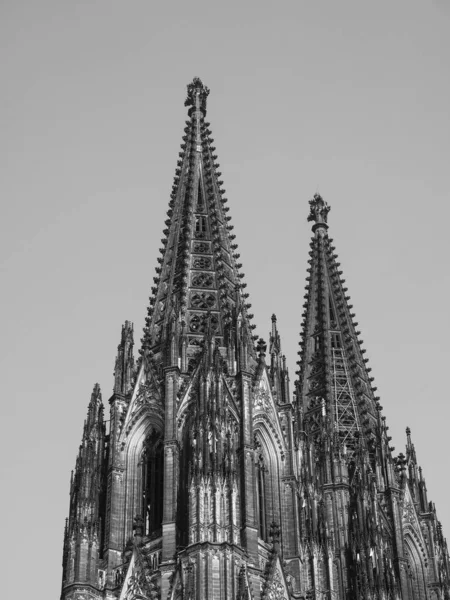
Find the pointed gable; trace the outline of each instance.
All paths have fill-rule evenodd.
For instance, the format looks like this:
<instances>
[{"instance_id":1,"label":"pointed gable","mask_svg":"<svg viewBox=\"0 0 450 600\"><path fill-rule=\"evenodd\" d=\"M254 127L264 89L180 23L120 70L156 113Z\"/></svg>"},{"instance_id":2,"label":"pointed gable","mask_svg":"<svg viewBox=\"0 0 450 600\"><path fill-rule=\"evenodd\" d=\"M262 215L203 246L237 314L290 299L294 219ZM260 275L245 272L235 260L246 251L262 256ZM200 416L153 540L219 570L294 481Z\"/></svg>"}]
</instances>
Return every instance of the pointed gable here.
<instances>
[{"instance_id":1,"label":"pointed gable","mask_svg":"<svg viewBox=\"0 0 450 600\"><path fill-rule=\"evenodd\" d=\"M265 428L269 431L272 438L276 443L281 456L284 457L286 451L285 444L285 440L283 436L275 400L273 396L272 387L269 375L268 369L265 363L260 363L254 387L253 400L254 398L253 409L253 420L255 431L262 425L260 424L265 424Z\"/></svg>"},{"instance_id":2,"label":"pointed gable","mask_svg":"<svg viewBox=\"0 0 450 600\"><path fill-rule=\"evenodd\" d=\"M264 600L289 600L291 597L286 577L278 553L275 553L269 566L269 570L261 599Z\"/></svg>"},{"instance_id":3,"label":"pointed gable","mask_svg":"<svg viewBox=\"0 0 450 600\"><path fill-rule=\"evenodd\" d=\"M136 422L145 414L150 414L152 423L162 432L164 425L164 399L163 394L157 379L150 366L145 370L142 365L138 373L130 402L127 408L124 420L123 432L127 435L131 430Z\"/></svg>"},{"instance_id":4,"label":"pointed gable","mask_svg":"<svg viewBox=\"0 0 450 600\"><path fill-rule=\"evenodd\" d=\"M145 559L141 554L137 546L134 546L132 556L125 576L120 595L119 600L145 600L157 597L153 592L146 571Z\"/></svg>"}]
</instances>

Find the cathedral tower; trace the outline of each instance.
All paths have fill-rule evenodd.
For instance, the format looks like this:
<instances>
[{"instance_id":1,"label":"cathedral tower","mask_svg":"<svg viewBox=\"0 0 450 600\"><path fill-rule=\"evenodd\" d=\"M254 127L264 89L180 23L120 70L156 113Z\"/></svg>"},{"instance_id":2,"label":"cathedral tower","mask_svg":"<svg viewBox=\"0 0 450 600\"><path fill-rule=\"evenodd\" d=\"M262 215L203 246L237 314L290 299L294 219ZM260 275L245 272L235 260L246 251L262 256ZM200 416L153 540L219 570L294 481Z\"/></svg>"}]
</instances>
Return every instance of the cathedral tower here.
<instances>
[{"instance_id":1,"label":"cathedral tower","mask_svg":"<svg viewBox=\"0 0 450 600\"><path fill-rule=\"evenodd\" d=\"M138 360L133 359L133 324L125 322L117 352L113 393L110 399L110 427L106 433L100 387L94 386L70 492L70 511L64 534L62 599L252 600L302 598L434 600L448 597L448 552L433 504L427 500L425 483L408 430L406 455L394 456L381 408L360 342L332 242L328 235L328 206L317 194L310 203L313 231L304 308L298 377L293 397L275 315L268 345L256 336L234 236L206 112L208 89L196 78L187 89L188 113L147 317Z\"/></svg>"}]
</instances>

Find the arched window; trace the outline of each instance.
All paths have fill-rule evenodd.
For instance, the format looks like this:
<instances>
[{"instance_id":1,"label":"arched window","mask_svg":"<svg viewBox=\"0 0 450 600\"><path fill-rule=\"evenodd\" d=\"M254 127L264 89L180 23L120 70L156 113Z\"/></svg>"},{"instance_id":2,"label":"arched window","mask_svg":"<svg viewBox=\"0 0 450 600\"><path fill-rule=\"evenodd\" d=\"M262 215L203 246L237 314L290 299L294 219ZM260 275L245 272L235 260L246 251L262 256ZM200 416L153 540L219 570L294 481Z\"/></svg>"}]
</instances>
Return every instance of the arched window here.
<instances>
[{"instance_id":1,"label":"arched window","mask_svg":"<svg viewBox=\"0 0 450 600\"><path fill-rule=\"evenodd\" d=\"M426 596L426 579L424 566L421 559L420 553L411 535L407 535L405 540L407 565L407 574L408 596L411 600L425 600Z\"/></svg>"},{"instance_id":2,"label":"arched window","mask_svg":"<svg viewBox=\"0 0 450 600\"><path fill-rule=\"evenodd\" d=\"M193 515L196 514L197 508L195 497L191 496L191 472L193 448L196 441L192 439L192 435L195 428L195 424L192 413L188 418L183 428L179 467L178 504L176 529L177 537L176 541L177 547L181 548L187 546L189 542L189 527L193 521Z\"/></svg>"},{"instance_id":3,"label":"arched window","mask_svg":"<svg viewBox=\"0 0 450 600\"><path fill-rule=\"evenodd\" d=\"M258 509L259 527L260 537L268 542L267 518L266 511L266 475L267 469L265 464L264 457L260 454L257 464L257 491Z\"/></svg>"},{"instance_id":4,"label":"arched window","mask_svg":"<svg viewBox=\"0 0 450 600\"><path fill-rule=\"evenodd\" d=\"M260 538L268 543L272 541L273 531L271 531L272 525L277 527L281 531L284 526L286 512L282 511L282 502L281 491L279 483L279 479L280 458L278 449L271 434L264 423L256 423L254 441L256 450L255 455L255 491L257 512L256 513L256 521L259 526L259 534Z\"/></svg>"},{"instance_id":5,"label":"arched window","mask_svg":"<svg viewBox=\"0 0 450 600\"><path fill-rule=\"evenodd\" d=\"M203 191L201 181L199 178L198 186L197 205L197 209L201 211L203 211L205 207Z\"/></svg>"},{"instance_id":6,"label":"arched window","mask_svg":"<svg viewBox=\"0 0 450 600\"><path fill-rule=\"evenodd\" d=\"M199 233L206 232L206 217L202 216L197 216L196 219L196 225L195 223L196 232Z\"/></svg>"},{"instance_id":7,"label":"arched window","mask_svg":"<svg viewBox=\"0 0 450 600\"><path fill-rule=\"evenodd\" d=\"M157 432L153 431L145 440L142 456L141 469L142 467L142 514L144 521L144 534L152 537L157 537L161 535L163 504L163 446L161 441L161 437Z\"/></svg>"}]
</instances>

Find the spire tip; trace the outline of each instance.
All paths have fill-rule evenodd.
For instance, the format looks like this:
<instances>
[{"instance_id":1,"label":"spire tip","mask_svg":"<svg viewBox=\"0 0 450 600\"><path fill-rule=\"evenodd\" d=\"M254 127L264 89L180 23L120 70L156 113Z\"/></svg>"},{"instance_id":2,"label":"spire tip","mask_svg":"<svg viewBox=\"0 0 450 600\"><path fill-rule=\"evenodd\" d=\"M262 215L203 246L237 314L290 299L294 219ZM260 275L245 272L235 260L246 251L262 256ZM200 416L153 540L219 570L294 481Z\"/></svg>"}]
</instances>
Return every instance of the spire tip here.
<instances>
[{"instance_id":1,"label":"spire tip","mask_svg":"<svg viewBox=\"0 0 450 600\"><path fill-rule=\"evenodd\" d=\"M200 78L194 77L193 81L187 86L187 97L185 101L185 106L190 106L189 115L192 112L190 111L201 110L204 115L206 114L206 101L210 91L208 87L204 85Z\"/></svg>"},{"instance_id":2,"label":"spire tip","mask_svg":"<svg viewBox=\"0 0 450 600\"><path fill-rule=\"evenodd\" d=\"M309 202L310 208L310 212L308 216L308 221L313 221L315 222L312 228L314 232L319 226L326 229L328 228L327 221L327 216L330 208L320 195L316 193L313 198Z\"/></svg>"}]
</instances>

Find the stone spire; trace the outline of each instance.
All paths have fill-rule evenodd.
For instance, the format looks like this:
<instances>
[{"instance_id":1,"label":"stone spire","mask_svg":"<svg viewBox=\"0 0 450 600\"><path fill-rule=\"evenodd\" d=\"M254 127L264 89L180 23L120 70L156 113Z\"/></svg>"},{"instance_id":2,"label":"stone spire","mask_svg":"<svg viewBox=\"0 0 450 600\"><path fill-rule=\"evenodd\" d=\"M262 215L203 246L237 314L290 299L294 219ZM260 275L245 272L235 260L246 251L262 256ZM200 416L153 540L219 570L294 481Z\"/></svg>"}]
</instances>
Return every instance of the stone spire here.
<instances>
[{"instance_id":1,"label":"stone spire","mask_svg":"<svg viewBox=\"0 0 450 600\"><path fill-rule=\"evenodd\" d=\"M289 381L289 376L288 369L286 365L286 357L282 354L281 347L281 341L277 326L277 319L274 313L271 318L272 326L270 336L270 345L269 349L270 357L270 374L278 404L285 404L290 402Z\"/></svg>"},{"instance_id":2,"label":"stone spire","mask_svg":"<svg viewBox=\"0 0 450 600\"><path fill-rule=\"evenodd\" d=\"M317 194L309 203L313 231L304 307L299 368L294 403L289 396L289 379L275 315L267 344L260 338L255 351L247 299L209 125L205 121L209 91L197 77L187 88L188 117L137 369L133 365L133 326L127 321L123 327L115 367L114 392L110 400L109 435L105 431L100 387L94 386L70 492L70 510L64 536L62 600L79 597L106 599L177 598L260 600L271 598L331 598L339 600L450 598L448 548L433 504L427 500L426 488L408 429L406 455L393 456L387 424L374 388L332 239L328 235L329 205Z\"/></svg>"},{"instance_id":3,"label":"stone spire","mask_svg":"<svg viewBox=\"0 0 450 600\"><path fill-rule=\"evenodd\" d=\"M378 418L376 390L370 371L355 317L333 242L328 235L328 215L330 208L320 195L316 194L310 202L309 221L313 221L313 237L310 245L308 273L303 315L297 388L302 401L305 425L313 436L317 436L322 430L327 430L340 445L342 451L355 451L360 436L368 444L373 437Z\"/></svg>"},{"instance_id":4,"label":"stone spire","mask_svg":"<svg viewBox=\"0 0 450 600\"><path fill-rule=\"evenodd\" d=\"M144 354L150 351L154 359L180 365L185 371L209 326L220 347L229 345L231 336L236 334L236 321L239 317L240 337L244 336L247 345L254 354L249 313L240 262L220 172L210 126L206 119L206 101L209 91L199 78L195 78L188 86L186 104L189 109L171 195L158 263L143 340Z\"/></svg>"},{"instance_id":5,"label":"stone spire","mask_svg":"<svg viewBox=\"0 0 450 600\"><path fill-rule=\"evenodd\" d=\"M119 346L115 365L114 376L115 380L114 387L114 392L123 396L126 396L131 389L134 369L133 344L134 346L133 333L133 324L129 321L125 321L125 323L122 327L121 340Z\"/></svg>"},{"instance_id":6,"label":"stone spire","mask_svg":"<svg viewBox=\"0 0 450 600\"><path fill-rule=\"evenodd\" d=\"M104 476L105 434L104 409L99 384L95 384L88 407L87 419L84 424L82 440L76 462L75 472L72 474L70 490L70 509L69 518L66 524L64 545L63 588L78 584L89 584L95 587L98 585L98 560L100 555L104 522Z\"/></svg>"}]
</instances>

